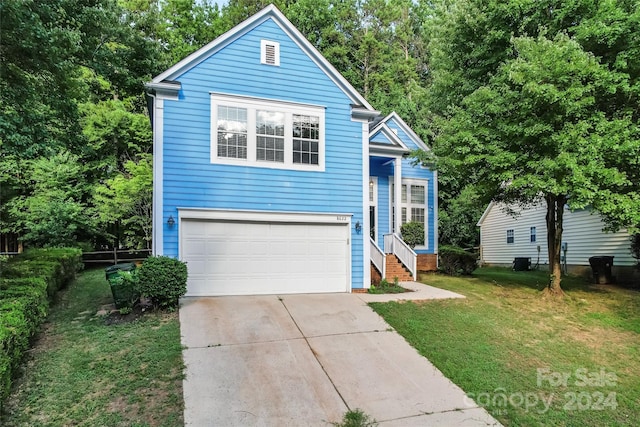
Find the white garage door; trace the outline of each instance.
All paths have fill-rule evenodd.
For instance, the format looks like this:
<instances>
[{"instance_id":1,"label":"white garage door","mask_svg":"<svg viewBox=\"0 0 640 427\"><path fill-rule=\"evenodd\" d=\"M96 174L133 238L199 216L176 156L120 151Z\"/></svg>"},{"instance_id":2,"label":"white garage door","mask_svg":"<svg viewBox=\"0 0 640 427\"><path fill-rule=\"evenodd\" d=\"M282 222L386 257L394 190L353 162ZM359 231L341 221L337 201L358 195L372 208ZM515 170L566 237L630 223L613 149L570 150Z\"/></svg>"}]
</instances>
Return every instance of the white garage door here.
<instances>
[{"instance_id":1,"label":"white garage door","mask_svg":"<svg viewBox=\"0 0 640 427\"><path fill-rule=\"evenodd\" d=\"M345 224L292 223L272 222L238 222L228 221L183 219L181 223L181 257L187 264L189 274L187 295L192 296L335 292L347 292L350 267L349 227Z\"/></svg>"}]
</instances>

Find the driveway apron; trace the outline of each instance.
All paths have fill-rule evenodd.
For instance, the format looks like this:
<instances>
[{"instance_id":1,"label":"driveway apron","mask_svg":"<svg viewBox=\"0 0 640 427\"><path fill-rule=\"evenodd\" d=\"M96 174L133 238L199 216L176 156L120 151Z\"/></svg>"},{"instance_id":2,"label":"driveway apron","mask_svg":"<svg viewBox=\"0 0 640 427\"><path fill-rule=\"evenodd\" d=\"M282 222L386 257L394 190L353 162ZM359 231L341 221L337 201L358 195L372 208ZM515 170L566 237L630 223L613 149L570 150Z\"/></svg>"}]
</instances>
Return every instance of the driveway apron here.
<instances>
[{"instance_id":1,"label":"driveway apron","mask_svg":"<svg viewBox=\"0 0 640 427\"><path fill-rule=\"evenodd\" d=\"M179 309L186 376L184 382L185 426L324 426L341 421L343 414L350 409L361 409L384 426L476 426L499 425L486 411L478 406L394 331L355 294L308 294L300 295L184 298Z\"/></svg>"}]
</instances>

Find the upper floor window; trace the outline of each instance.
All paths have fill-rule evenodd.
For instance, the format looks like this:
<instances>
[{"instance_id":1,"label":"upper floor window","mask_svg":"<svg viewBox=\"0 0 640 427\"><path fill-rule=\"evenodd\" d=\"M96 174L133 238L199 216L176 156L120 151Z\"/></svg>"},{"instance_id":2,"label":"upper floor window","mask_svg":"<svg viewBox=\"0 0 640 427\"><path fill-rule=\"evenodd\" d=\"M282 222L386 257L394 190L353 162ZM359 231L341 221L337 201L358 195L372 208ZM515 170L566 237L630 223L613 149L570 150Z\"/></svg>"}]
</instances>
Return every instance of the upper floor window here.
<instances>
[{"instance_id":1,"label":"upper floor window","mask_svg":"<svg viewBox=\"0 0 640 427\"><path fill-rule=\"evenodd\" d=\"M514 242L514 230L512 229L510 229L506 231L507 237L507 244L513 244Z\"/></svg>"},{"instance_id":2,"label":"upper floor window","mask_svg":"<svg viewBox=\"0 0 640 427\"><path fill-rule=\"evenodd\" d=\"M536 227L530 227L530 241L531 243L535 243L537 239L537 236Z\"/></svg>"},{"instance_id":3,"label":"upper floor window","mask_svg":"<svg viewBox=\"0 0 640 427\"><path fill-rule=\"evenodd\" d=\"M324 171L324 107L267 100L238 96L212 94L212 128L211 163L217 163L287 169Z\"/></svg>"}]
</instances>

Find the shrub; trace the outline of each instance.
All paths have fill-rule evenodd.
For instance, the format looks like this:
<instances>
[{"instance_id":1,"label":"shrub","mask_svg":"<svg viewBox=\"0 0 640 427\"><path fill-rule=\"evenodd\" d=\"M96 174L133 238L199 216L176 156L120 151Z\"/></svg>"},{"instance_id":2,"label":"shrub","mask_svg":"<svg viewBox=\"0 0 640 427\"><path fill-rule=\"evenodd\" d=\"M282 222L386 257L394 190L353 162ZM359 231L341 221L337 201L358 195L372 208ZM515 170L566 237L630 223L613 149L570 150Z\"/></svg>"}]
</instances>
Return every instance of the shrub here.
<instances>
[{"instance_id":1,"label":"shrub","mask_svg":"<svg viewBox=\"0 0 640 427\"><path fill-rule=\"evenodd\" d=\"M477 255L466 251L461 248L454 246L439 246L439 254L440 260L439 269L449 275L470 275L477 267Z\"/></svg>"},{"instance_id":2,"label":"shrub","mask_svg":"<svg viewBox=\"0 0 640 427\"><path fill-rule=\"evenodd\" d=\"M411 221L406 223L401 226L401 235L403 240L409 247L413 248L418 245L424 245L425 232L423 223L415 221Z\"/></svg>"},{"instance_id":3,"label":"shrub","mask_svg":"<svg viewBox=\"0 0 640 427\"><path fill-rule=\"evenodd\" d=\"M23 260L16 258L4 266L3 276L7 278L19 278L40 277L47 283L47 294L51 300L57 291L63 286L63 275L60 263L53 261Z\"/></svg>"},{"instance_id":4,"label":"shrub","mask_svg":"<svg viewBox=\"0 0 640 427\"><path fill-rule=\"evenodd\" d=\"M185 263L176 259L164 256L156 256L145 259L138 273L139 289L142 294L151 300L155 307L168 308L177 307L179 298L186 293L187 275L187 267Z\"/></svg>"},{"instance_id":5,"label":"shrub","mask_svg":"<svg viewBox=\"0 0 640 427\"><path fill-rule=\"evenodd\" d=\"M31 250L2 262L2 278L0 284L0 402L6 397L10 388L12 376L21 360L24 353L28 348L30 340L46 316L48 308L48 299L52 298L59 289L75 277L77 270L81 268L81 251L67 248Z\"/></svg>"},{"instance_id":6,"label":"shrub","mask_svg":"<svg viewBox=\"0 0 640 427\"><path fill-rule=\"evenodd\" d=\"M82 270L83 266L82 259L82 250L75 248L46 248L44 249L31 249L24 252L16 257L17 260L30 260L51 261L59 263L61 267L61 280L63 284L68 283L75 278L78 271Z\"/></svg>"},{"instance_id":7,"label":"shrub","mask_svg":"<svg viewBox=\"0 0 640 427\"><path fill-rule=\"evenodd\" d=\"M0 279L0 350L0 402L8 395L10 388L12 375L29 345L29 340L45 317L47 313L48 304L47 295L47 283L41 278L23 278L21 279Z\"/></svg>"}]
</instances>

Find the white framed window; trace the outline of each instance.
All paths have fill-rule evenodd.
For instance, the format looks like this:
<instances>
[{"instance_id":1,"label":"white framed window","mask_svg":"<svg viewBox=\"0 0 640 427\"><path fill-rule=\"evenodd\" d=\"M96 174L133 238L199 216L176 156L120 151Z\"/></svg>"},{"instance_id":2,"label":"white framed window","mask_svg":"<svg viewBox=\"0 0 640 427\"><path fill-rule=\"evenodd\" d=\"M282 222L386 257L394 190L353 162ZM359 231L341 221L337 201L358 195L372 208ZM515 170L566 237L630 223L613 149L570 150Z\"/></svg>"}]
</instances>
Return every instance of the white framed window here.
<instances>
[{"instance_id":1,"label":"white framed window","mask_svg":"<svg viewBox=\"0 0 640 427\"><path fill-rule=\"evenodd\" d=\"M537 240L537 234L536 227L530 227L530 241L531 243L535 243Z\"/></svg>"},{"instance_id":2,"label":"white framed window","mask_svg":"<svg viewBox=\"0 0 640 427\"><path fill-rule=\"evenodd\" d=\"M514 231L513 229L508 229L507 231L506 229L506 234L507 244L512 244L515 242Z\"/></svg>"},{"instance_id":3,"label":"white framed window","mask_svg":"<svg viewBox=\"0 0 640 427\"><path fill-rule=\"evenodd\" d=\"M276 66L280 66L280 45L278 42L267 40L261 40L261 64L271 65Z\"/></svg>"},{"instance_id":4,"label":"white framed window","mask_svg":"<svg viewBox=\"0 0 640 427\"><path fill-rule=\"evenodd\" d=\"M410 179L402 179L401 196L401 201L400 205L401 211L401 225L413 221L421 222L424 226L425 236L423 245L418 245L417 248L426 248L428 240L428 212L426 203L428 199L427 195L428 187L428 180ZM394 188L393 177L390 177L390 200L392 209L391 228L393 231L395 228L395 220L394 201L395 195Z\"/></svg>"},{"instance_id":5,"label":"white framed window","mask_svg":"<svg viewBox=\"0 0 640 427\"><path fill-rule=\"evenodd\" d=\"M325 166L325 107L318 106L211 93L211 162L215 163L285 169L323 171Z\"/></svg>"}]
</instances>

